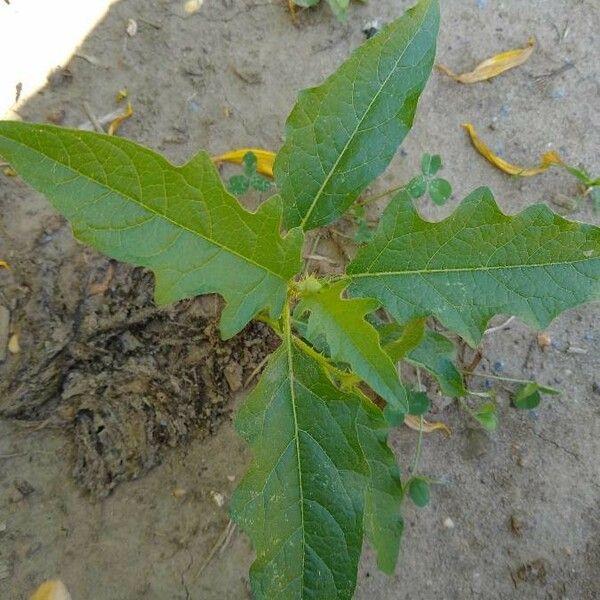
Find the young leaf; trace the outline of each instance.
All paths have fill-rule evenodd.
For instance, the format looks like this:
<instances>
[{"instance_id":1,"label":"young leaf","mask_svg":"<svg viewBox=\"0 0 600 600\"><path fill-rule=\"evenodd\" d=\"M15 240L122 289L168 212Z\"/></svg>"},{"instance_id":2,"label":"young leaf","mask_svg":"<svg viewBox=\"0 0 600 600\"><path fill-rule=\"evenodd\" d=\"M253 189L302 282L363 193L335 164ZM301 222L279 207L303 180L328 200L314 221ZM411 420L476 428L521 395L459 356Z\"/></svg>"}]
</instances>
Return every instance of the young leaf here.
<instances>
[{"instance_id":1,"label":"young leaf","mask_svg":"<svg viewBox=\"0 0 600 600\"><path fill-rule=\"evenodd\" d=\"M412 125L418 99L429 76L433 64L439 19L438 0L420 0L416 5L356 50L342 66L320 86L303 91L286 124L286 140L275 161L274 175L284 203L286 227L302 226L305 230L329 224L344 213L371 181L383 172Z\"/></svg>"},{"instance_id":2,"label":"young leaf","mask_svg":"<svg viewBox=\"0 0 600 600\"><path fill-rule=\"evenodd\" d=\"M339 282L327 287L323 287L315 293L307 294L300 302L296 310L296 315L301 315L305 312L310 311L306 336L311 343L315 343L321 335L325 336L331 357L334 361L348 363L354 372L377 393L398 411L406 413L408 409L405 388L401 383L393 362L380 346L379 337L375 328L365 320L365 315L377 309L379 302L368 299L348 299L341 298L346 282Z\"/></svg>"},{"instance_id":3,"label":"young leaf","mask_svg":"<svg viewBox=\"0 0 600 600\"><path fill-rule=\"evenodd\" d=\"M464 396L466 392L462 376L455 365L456 355L456 349L453 343L446 337L436 332L425 329L425 319L414 319L403 325L396 323L390 323L379 326L378 330L384 350L394 362L404 360L427 370L436 377L443 393L453 397Z\"/></svg>"},{"instance_id":4,"label":"young leaf","mask_svg":"<svg viewBox=\"0 0 600 600\"><path fill-rule=\"evenodd\" d=\"M431 403L426 393L418 391L411 390L408 394L408 403L409 407L408 414L414 416L422 416L430 409Z\"/></svg>"},{"instance_id":5,"label":"young leaf","mask_svg":"<svg viewBox=\"0 0 600 600\"><path fill-rule=\"evenodd\" d=\"M391 357L392 361L396 363L403 359L421 343L425 334L425 319L414 319L401 326L399 323L388 323L380 326L378 329L382 344L386 353Z\"/></svg>"},{"instance_id":6,"label":"young leaf","mask_svg":"<svg viewBox=\"0 0 600 600\"><path fill-rule=\"evenodd\" d=\"M156 302L164 304L199 294L217 292L227 301L221 320L221 333L226 339L241 330L258 312L268 309L274 319L280 315L286 298L288 280L300 270L301 231L295 230L282 239L280 235L281 205L279 198L273 197L253 213L246 211L224 188L208 155L202 151L182 167L174 166L159 155L128 140L75 130L15 122L0 122L0 153L29 184L46 195L58 211L70 221L77 238L116 259L153 269L156 277Z\"/></svg>"},{"instance_id":7,"label":"young leaf","mask_svg":"<svg viewBox=\"0 0 600 600\"><path fill-rule=\"evenodd\" d=\"M435 204L440 205L445 204L452 194L452 188L450 183L446 179L440 178L436 178L431 181L428 188L430 197Z\"/></svg>"},{"instance_id":8,"label":"young leaf","mask_svg":"<svg viewBox=\"0 0 600 600\"><path fill-rule=\"evenodd\" d=\"M420 175L415 177L411 179L407 186L407 190L413 198L417 199L423 196L427 190L428 185L426 180L424 176Z\"/></svg>"},{"instance_id":9,"label":"young leaf","mask_svg":"<svg viewBox=\"0 0 600 600\"><path fill-rule=\"evenodd\" d=\"M489 320L496 314L515 315L534 327L543 328L562 311L600 298L600 228L568 221L553 213L546 205L533 205L513 217L501 213L489 189L481 188L472 193L446 220L431 223L422 219L415 209L407 192L401 192L386 209L372 242L360 249L347 270L351 282L349 288L350 296L377 298L398 322L434 315L449 329L455 331L474 347L479 342Z\"/></svg>"},{"instance_id":10,"label":"young leaf","mask_svg":"<svg viewBox=\"0 0 600 600\"><path fill-rule=\"evenodd\" d=\"M409 494L415 505L421 508L425 507L430 502L430 486L427 479L420 477L413 477L409 483Z\"/></svg>"},{"instance_id":11,"label":"young leaf","mask_svg":"<svg viewBox=\"0 0 600 600\"><path fill-rule=\"evenodd\" d=\"M441 169L442 163L440 155L436 155L424 154L421 161L421 168L423 175L428 176L433 176Z\"/></svg>"},{"instance_id":12,"label":"young leaf","mask_svg":"<svg viewBox=\"0 0 600 600\"><path fill-rule=\"evenodd\" d=\"M244 165L244 174L249 178L255 174L257 170L257 157L252 151L248 151L244 156L242 160Z\"/></svg>"},{"instance_id":13,"label":"young leaf","mask_svg":"<svg viewBox=\"0 0 600 600\"><path fill-rule=\"evenodd\" d=\"M249 188L250 183L248 179L245 175L234 175L229 178L228 185L228 191L232 194L236 196L241 196L247 192Z\"/></svg>"},{"instance_id":14,"label":"young leaf","mask_svg":"<svg viewBox=\"0 0 600 600\"><path fill-rule=\"evenodd\" d=\"M472 412L472 416L487 430L491 432L496 430L498 422L496 412L496 405L492 402L486 402L477 409L476 411Z\"/></svg>"},{"instance_id":15,"label":"young leaf","mask_svg":"<svg viewBox=\"0 0 600 600\"><path fill-rule=\"evenodd\" d=\"M256 174L250 178L250 183L253 188L254 189L260 192L266 192L270 190L272 186L271 182L265 178L260 175Z\"/></svg>"},{"instance_id":16,"label":"young leaf","mask_svg":"<svg viewBox=\"0 0 600 600\"><path fill-rule=\"evenodd\" d=\"M540 386L536 383L532 382L524 385L517 392L513 399L513 403L515 407L524 410L531 410L537 408L541 401Z\"/></svg>"},{"instance_id":17,"label":"young leaf","mask_svg":"<svg viewBox=\"0 0 600 600\"><path fill-rule=\"evenodd\" d=\"M456 356L456 349L453 343L446 337L436 332L427 330L420 344L406 356L408 361L429 371L437 380L443 393L449 396L458 397L466 395L463 379L455 364Z\"/></svg>"},{"instance_id":18,"label":"young leaf","mask_svg":"<svg viewBox=\"0 0 600 600\"><path fill-rule=\"evenodd\" d=\"M295 346L289 336L273 356L259 382L242 407L236 421L237 429L253 448L253 459L249 470L235 492L231 502L232 517L251 537L257 557L251 569L251 583L256 599L351 598L355 586L358 561L365 532L378 551L381 565L391 571L395 563L402 523L399 511L402 492L394 459L386 443L385 425L380 411L363 396L341 392L333 385L318 363Z\"/></svg>"}]
</instances>

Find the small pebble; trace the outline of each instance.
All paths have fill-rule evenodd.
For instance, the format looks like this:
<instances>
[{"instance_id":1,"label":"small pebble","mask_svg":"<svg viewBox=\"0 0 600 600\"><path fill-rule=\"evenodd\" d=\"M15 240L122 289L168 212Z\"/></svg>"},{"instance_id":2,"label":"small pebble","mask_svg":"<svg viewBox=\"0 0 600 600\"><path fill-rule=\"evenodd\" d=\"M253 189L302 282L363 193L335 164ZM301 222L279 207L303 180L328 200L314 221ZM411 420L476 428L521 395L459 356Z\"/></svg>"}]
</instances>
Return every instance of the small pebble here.
<instances>
[{"instance_id":1,"label":"small pebble","mask_svg":"<svg viewBox=\"0 0 600 600\"><path fill-rule=\"evenodd\" d=\"M227 477L228 481L233 482L235 481L235 475L228 475Z\"/></svg>"},{"instance_id":2,"label":"small pebble","mask_svg":"<svg viewBox=\"0 0 600 600\"><path fill-rule=\"evenodd\" d=\"M365 24L362 31L366 39L370 39L371 38L378 33L381 28L381 24L378 20L374 20Z\"/></svg>"},{"instance_id":3,"label":"small pebble","mask_svg":"<svg viewBox=\"0 0 600 600\"><path fill-rule=\"evenodd\" d=\"M11 354L16 354L20 352L19 335L16 333L10 337L8 344L8 349Z\"/></svg>"},{"instance_id":4,"label":"small pebble","mask_svg":"<svg viewBox=\"0 0 600 600\"><path fill-rule=\"evenodd\" d=\"M179 499L183 497L187 494L187 490L184 488L179 486L173 489L172 495L177 499Z\"/></svg>"},{"instance_id":5,"label":"small pebble","mask_svg":"<svg viewBox=\"0 0 600 600\"><path fill-rule=\"evenodd\" d=\"M449 517L448 517L444 520L443 524L445 528L449 529L453 529L455 526L454 521Z\"/></svg>"},{"instance_id":6,"label":"small pebble","mask_svg":"<svg viewBox=\"0 0 600 600\"><path fill-rule=\"evenodd\" d=\"M18 479L20 480L15 480L14 484L17 490L24 496L28 496L33 493L35 489L28 481L23 479Z\"/></svg>"},{"instance_id":7,"label":"small pebble","mask_svg":"<svg viewBox=\"0 0 600 600\"><path fill-rule=\"evenodd\" d=\"M130 37L134 37L137 34L138 28L137 22L133 19L129 18L131 19L128 19L126 28L126 32Z\"/></svg>"},{"instance_id":8,"label":"small pebble","mask_svg":"<svg viewBox=\"0 0 600 600\"><path fill-rule=\"evenodd\" d=\"M186 14L191 15L199 11L203 3L203 0L188 0L184 5L184 10Z\"/></svg>"},{"instance_id":9,"label":"small pebble","mask_svg":"<svg viewBox=\"0 0 600 600\"><path fill-rule=\"evenodd\" d=\"M543 332L537 335L537 340L538 344L542 350L547 350L552 344L552 339L547 333Z\"/></svg>"},{"instance_id":10,"label":"small pebble","mask_svg":"<svg viewBox=\"0 0 600 600\"><path fill-rule=\"evenodd\" d=\"M211 491L210 493L213 499L217 505L219 507L223 507L225 502L224 496L220 493L215 491Z\"/></svg>"}]
</instances>

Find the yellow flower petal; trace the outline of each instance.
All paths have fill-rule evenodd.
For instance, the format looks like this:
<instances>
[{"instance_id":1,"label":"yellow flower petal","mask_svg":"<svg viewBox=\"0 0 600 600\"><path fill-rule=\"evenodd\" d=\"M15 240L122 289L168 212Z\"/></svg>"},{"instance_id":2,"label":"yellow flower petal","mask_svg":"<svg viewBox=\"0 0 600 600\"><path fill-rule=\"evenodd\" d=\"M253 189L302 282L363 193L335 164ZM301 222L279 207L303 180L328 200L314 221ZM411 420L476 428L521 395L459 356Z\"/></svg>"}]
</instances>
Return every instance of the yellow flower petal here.
<instances>
[{"instance_id":1,"label":"yellow flower petal","mask_svg":"<svg viewBox=\"0 0 600 600\"><path fill-rule=\"evenodd\" d=\"M447 67L441 64L436 65L438 69L453 79L461 83L474 83L490 79L508 70L521 65L527 61L531 55L535 46L535 42L534 38L530 38L526 47L514 49L504 52L489 58L477 65L473 71L461 74L457 74Z\"/></svg>"},{"instance_id":2,"label":"yellow flower petal","mask_svg":"<svg viewBox=\"0 0 600 600\"><path fill-rule=\"evenodd\" d=\"M8 342L7 348L11 354L16 354L20 352L19 334L18 333L14 333L10 338Z\"/></svg>"},{"instance_id":3,"label":"yellow flower petal","mask_svg":"<svg viewBox=\"0 0 600 600\"><path fill-rule=\"evenodd\" d=\"M128 102L125 110L123 114L114 119L111 123L108 130L108 135L116 135L117 131L124 121L130 118L134 114L131 102Z\"/></svg>"},{"instance_id":4,"label":"yellow flower petal","mask_svg":"<svg viewBox=\"0 0 600 600\"><path fill-rule=\"evenodd\" d=\"M512 164L496 155L491 150L481 139L471 123L466 123L462 125L467 131L474 146L482 156L488 160L493 165L507 174L519 176L532 176L542 173L554 165L564 165L558 153L551 151L546 153L542 156L539 166L530 168L522 167Z\"/></svg>"},{"instance_id":5,"label":"yellow flower petal","mask_svg":"<svg viewBox=\"0 0 600 600\"><path fill-rule=\"evenodd\" d=\"M242 164L244 156L249 152L251 152L257 157L257 171L261 174L273 178L273 164L275 160L276 154L270 151L254 148L240 148L211 158L214 163L225 162L231 162L237 164Z\"/></svg>"},{"instance_id":6,"label":"yellow flower petal","mask_svg":"<svg viewBox=\"0 0 600 600\"><path fill-rule=\"evenodd\" d=\"M4 268L8 269L10 268L7 262L3 260L0 260L0 268Z\"/></svg>"},{"instance_id":7,"label":"yellow flower petal","mask_svg":"<svg viewBox=\"0 0 600 600\"><path fill-rule=\"evenodd\" d=\"M418 431L422 430L425 433L430 433L437 430L441 430L448 435L451 435L451 431L447 425L442 422L436 421L429 422L423 419L421 423L421 418L413 415L406 415L403 423L411 429Z\"/></svg>"},{"instance_id":8,"label":"yellow flower petal","mask_svg":"<svg viewBox=\"0 0 600 600\"><path fill-rule=\"evenodd\" d=\"M50 580L42 583L30 598L30 600L71 600L71 597L65 585L59 580Z\"/></svg>"}]
</instances>

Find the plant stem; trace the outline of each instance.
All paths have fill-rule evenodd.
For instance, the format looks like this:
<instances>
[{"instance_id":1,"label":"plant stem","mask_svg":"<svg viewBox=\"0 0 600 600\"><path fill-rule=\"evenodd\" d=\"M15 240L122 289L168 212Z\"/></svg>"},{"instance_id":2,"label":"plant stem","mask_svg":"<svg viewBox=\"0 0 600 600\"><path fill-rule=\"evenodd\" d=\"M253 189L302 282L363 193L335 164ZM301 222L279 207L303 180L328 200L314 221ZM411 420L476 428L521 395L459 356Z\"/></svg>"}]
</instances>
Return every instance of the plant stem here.
<instances>
[{"instance_id":1,"label":"plant stem","mask_svg":"<svg viewBox=\"0 0 600 600\"><path fill-rule=\"evenodd\" d=\"M422 446L423 430L423 417L421 414L420 418L420 423L419 432L415 454L411 468L411 477L414 476L417 471L418 465L420 458Z\"/></svg>"},{"instance_id":2,"label":"plant stem","mask_svg":"<svg viewBox=\"0 0 600 600\"><path fill-rule=\"evenodd\" d=\"M407 184L402 184L389 189L383 192L366 198L358 201L358 203L363 206L366 206L378 200L404 188Z\"/></svg>"},{"instance_id":3,"label":"plant stem","mask_svg":"<svg viewBox=\"0 0 600 600\"><path fill-rule=\"evenodd\" d=\"M561 394L560 390L544 385L540 384L533 380L520 379L501 376L484 373L472 372L467 371L463 369L463 374L469 376L492 379L514 383L519 383L523 384L536 383L542 391L547 391L547 393L556 394Z\"/></svg>"},{"instance_id":4,"label":"plant stem","mask_svg":"<svg viewBox=\"0 0 600 600\"><path fill-rule=\"evenodd\" d=\"M423 417L424 416L420 415L419 420L419 432L415 454L411 468L411 476L414 476L417 470L420 458L422 446L423 430ZM418 385L418 392L422 391L421 374L420 369L417 365L416 369L416 373Z\"/></svg>"}]
</instances>

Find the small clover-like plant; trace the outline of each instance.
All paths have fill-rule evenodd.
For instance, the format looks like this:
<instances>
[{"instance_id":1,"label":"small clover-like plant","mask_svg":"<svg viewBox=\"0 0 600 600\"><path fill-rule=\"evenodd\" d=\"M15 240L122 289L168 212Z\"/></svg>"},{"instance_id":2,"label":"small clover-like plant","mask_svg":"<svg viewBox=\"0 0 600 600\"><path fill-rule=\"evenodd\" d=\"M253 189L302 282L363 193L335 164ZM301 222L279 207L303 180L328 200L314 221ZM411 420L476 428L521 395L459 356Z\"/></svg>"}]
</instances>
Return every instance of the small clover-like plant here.
<instances>
[{"instance_id":1,"label":"small clover-like plant","mask_svg":"<svg viewBox=\"0 0 600 600\"><path fill-rule=\"evenodd\" d=\"M403 526L401 504L407 493L418 506L428 503L430 479L414 472L405 487L387 440L389 428L410 418L421 422L429 404L420 389L412 389L399 378L398 361L435 376L443 393L458 398L487 430L496 427L495 405L489 401L476 407L466 404L467 391L452 341L432 328L433 319L474 347L479 343L489 320L497 314L514 315L534 327L544 327L562 311L600 298L600 228L568 221L540 204L513 216L502 214L488 188L475 189L444 221L425 221L413 205L415 193L404 186L387 205L379 224L341 274L323 278L303 275L301 255L306 231L332 224L350 209L370 183L385 170L412 125L419 98L433 67L439 18L438 0L422 0L358 49L323 84L302 92L286 123L286 139L273 167L277 193L250 213L227 190L206 152L201 151L183 166L175 166L151 150L124 139L42 125L0 121L0 154L71 222L75 237L114 258L151 269L155 273L157 303L164 304L206 293L218 293L226 300L219 327L224 338L231 338L255 318L270 324L282 341L237 415L236 428L252 448L252 463L231 500L231 516L250 537L257 552L250 579L256 599L348 599L353 595L359 558L365 538L374 547L379 567L390 574L395 568ZM421 172L434 202L443 202L451 193L438 177L439 158L428 156ZM542 388L530 387L515 397L516 406L533 407ZM250 180L255 172L249 157L244 176Z\"/></svg>"},{"instance_id":2,"label":"small clover-like plant","mask_svg":"<svg viewBox=\"0 0 600 600\"><path fill-rule=\"evenodd\" d=\"M417 199L423 196L427 191L432 201L437 205L441 205L445 204L452 194L452 188L450 183L446 179L435 176L442 167L441 157L437 155L424 154L421 161L421 174L413 178L407 186L407 191L413 198Z\"/></svg>"},{"instance_id":3,"label":"small clover-like plant","mask_svg":"<svg viewBox=\"0 0 600 600\"><path fill-rule=\"evenodd\" d=\"M259 192L268 192L272 186L271 182L257 172L257 157L252 151L248 151L242 158L243 170L243 174L234 175L229 178L227 189L235 196L242 196L252 189Z\"/></svg>"}]
</instances>

